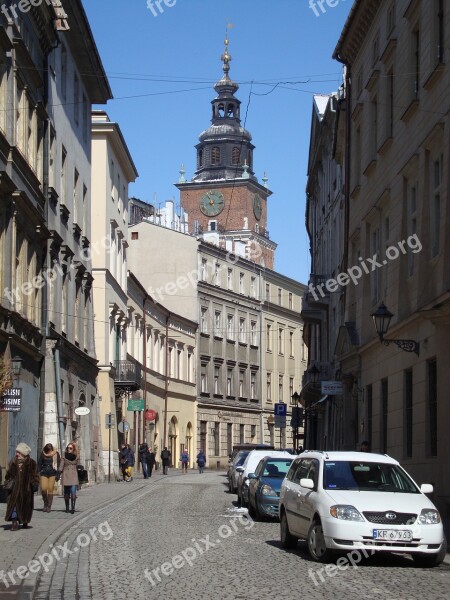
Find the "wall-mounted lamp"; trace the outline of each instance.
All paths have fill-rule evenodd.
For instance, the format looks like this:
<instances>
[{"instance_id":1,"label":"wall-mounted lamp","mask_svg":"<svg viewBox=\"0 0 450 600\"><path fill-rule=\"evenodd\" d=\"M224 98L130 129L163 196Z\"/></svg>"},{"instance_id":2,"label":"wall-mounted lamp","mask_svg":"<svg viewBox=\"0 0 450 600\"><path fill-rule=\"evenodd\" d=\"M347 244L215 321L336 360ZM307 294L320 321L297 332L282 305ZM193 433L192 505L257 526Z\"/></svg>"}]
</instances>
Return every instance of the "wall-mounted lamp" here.
<instances>
[{"instance_id":1,"label":"wall-mounted lamp","mask_svg":"<svg viewBox=\"0 0 450 600\"><path fill-rule=\"evenodd\" d=\"M19 378L22 366L22 362L23 362L21 358L16 356L12 359L11 360L11 371L12 373L14 378L17 379Z\"/></svg>"},{"instance_id":2,"label":"wall-mounted lamp","mask_svg":"<svg viewBox=\"0 0 450 600\"><path fill-rule=\"evenodd\" d=\"M313 366L309 368L307 372L311 377L313 383L317 383L320 372L320 369L314 364Z\"/></svg>"},{"instance_id":3,"label":"wall-mounted lamp","mask_svg":"<svg viewBox=\"0 0 450 600\"><path fill-rule=\"evenodd\" d=\"M385 339L384 337L388 330L391 320L394 315L389 311L383 302L379 306L376 311L371 314L374 322L375 329L382 343L387 346L393 343L406 352L415 352L419 357L420 343L413 340L396 339Z\"/></svg>"}]
</instances>

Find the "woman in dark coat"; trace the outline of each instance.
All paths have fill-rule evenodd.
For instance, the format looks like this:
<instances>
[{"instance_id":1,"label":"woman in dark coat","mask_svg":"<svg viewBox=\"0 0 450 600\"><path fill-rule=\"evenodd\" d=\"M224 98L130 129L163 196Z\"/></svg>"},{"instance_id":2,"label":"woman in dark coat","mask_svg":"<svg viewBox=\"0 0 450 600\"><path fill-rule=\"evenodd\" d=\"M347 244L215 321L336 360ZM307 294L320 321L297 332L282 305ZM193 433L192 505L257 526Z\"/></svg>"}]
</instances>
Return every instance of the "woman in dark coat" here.
<instances>
[{"instance_id":1,"label":"woman in dark coat","mask_svg":"<svg viewBox=\"0 0 450 600\"><path fill-rule=\"evenodd\" d=\"M71 507L70 511L73 515L75 511L76 498L77 490L79 483L77 467L79 463L78 449L75 443L71 441L66 448L65 454L61 461L61 466L60 470L61 478L61 484L64 490L65 510L67 514L69 511L69 498L71 501Z\"/></svg>"},{"instance_id":2,"label":"woman in dark coat","mask_svg":"<svg viewBox=\"0 0 450 600\"><path fill-rule=\"evenodd\" d=\"M31 520L34 506L34 493L38 490L39 478L36 462L29 457L31 449L26 443L19 443L16 448L16 456L10 463L5 476L5 483L13 479L14 485L8 499L5 520L12 521L11 531L16 531L19 527L19 523L23 523L23 528L26 528Z\"/></svg>"},{"instance_id":3,"label":"woman in dark coat","mask_svg":"<svg viewBox=\"0 0 450 600\"><path fill-rule=\"evenodd\" d=\"M40 482L41 492L44 503L43 512L51 512L51 508L53 500L55 482L57 478L60 461L60 454L54 449L52 444L48 443L44 447L42 452L38 460L37 466L40 477Z\"/></svg>"},{"instance_id":4,"label":"woman in dark coat","mask_svg":"<svg viewBox=\"0 0 450 600\"><path fill-rule=\"evenodd\" d=\"M156 456L154 452L150 450L149 450L146 457L148 473L148 478L152 476L153 467L154 469L156 461Z\"/></svg>"}]
</instances>

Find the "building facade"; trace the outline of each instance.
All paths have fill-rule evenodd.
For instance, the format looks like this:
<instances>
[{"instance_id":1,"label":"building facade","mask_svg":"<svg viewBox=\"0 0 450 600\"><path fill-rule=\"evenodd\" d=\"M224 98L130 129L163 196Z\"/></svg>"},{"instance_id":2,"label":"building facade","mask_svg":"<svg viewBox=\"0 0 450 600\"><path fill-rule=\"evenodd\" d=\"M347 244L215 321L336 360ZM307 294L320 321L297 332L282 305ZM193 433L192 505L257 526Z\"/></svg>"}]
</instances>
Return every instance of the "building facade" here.
<instances>
[{"instance_id":1,"label":"building facade","mask_svg":"<svg viewBox=\"0 0 450 600\"><path fill-rule=\"evenodd\" d=\"M117 426L123 416L118 413L117 399L140 387L140 373L128 356L128 341L130 321L128 306L127 282L128 214L128 185L137 178L138 174L118 124L112 122L104 111L93 111L92 116L92 195L91 211L92 231L92 274L94 279L93 294L95 310L94 330L99 373L98 378L99 414L101 438L100 442L104 468L111 474L111 464L114 478L118 473L117 455L118 441ZM112 421L116 425L112 430Z\"/></svg>"},{"instance_id":2,"label":"building facade","mask_svg":"<svg viewBox=\"0 0 450 600\"><path fill-rule=\"evenodd\" d=\"M446 350L450 336L447 262L448 258L449 141L450 135L449 106L450 77L448 49L450 45L450 6L445 2L422 2L418 0L376 1L354 2L333 56L345 66L346 125L344 135L345 171L343 272L359 273L355 282L343 279L344 315L339 328L335 360L341 372L344 425L341 449L354 449L366 438L374 451L389 454L400 460L419 483L430 482L435 486L434 498L443 515L449 512L448 454L445 441L450 419L445 393L447 387ZM387 344L380 344L372 314L389 316L388 329L381 332Z\"/></svg>"}]
</instances>

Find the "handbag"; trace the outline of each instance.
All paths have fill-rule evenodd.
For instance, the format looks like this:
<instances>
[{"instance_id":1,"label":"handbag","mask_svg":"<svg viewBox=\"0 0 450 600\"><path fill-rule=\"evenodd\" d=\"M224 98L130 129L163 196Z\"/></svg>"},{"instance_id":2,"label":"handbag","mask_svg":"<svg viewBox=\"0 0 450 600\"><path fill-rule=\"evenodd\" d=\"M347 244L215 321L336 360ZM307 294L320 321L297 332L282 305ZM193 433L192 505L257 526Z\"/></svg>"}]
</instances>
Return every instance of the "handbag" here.
<instances>
[{"instance_id":1,"label":"handbag","mask_svg":"<svg viewBox=\"0 0 450 600\"><path fill-rule=\"evenodd\" d=\"M4 485L4 490L8 492L12 492L13 489L15 484L15 479L9 479Z\"/></svg>"}]
</instances>

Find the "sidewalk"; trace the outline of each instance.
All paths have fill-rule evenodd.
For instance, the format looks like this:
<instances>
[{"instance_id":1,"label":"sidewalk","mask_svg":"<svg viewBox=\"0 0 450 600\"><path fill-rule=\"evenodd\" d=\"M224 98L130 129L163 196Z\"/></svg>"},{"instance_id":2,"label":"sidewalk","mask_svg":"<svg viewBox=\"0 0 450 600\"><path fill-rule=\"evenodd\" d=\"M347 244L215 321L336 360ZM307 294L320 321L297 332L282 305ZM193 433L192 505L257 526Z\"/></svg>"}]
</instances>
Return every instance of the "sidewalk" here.
<instances>
[{"instance_id":1,"label":"sidewalk","mask_svg":"<svg viewBox=\"0 0 450 600\"><path fill-rule=\"evenodd\" d=\"M55 496L51 513L42 512L43 503L40 495L35 494L35 507L32 520L28 529L11 532L9 523L3 521L6 508L6 503L0 503L0 516L3 522L0 526L0 572L8 572L28 563L33 560L43 546L47 548L75 523L94 511L122 499L128 498L143 489L164 478L161 471L156 471L149 480L144 480L141 474L137 473L132 482L115 482L98 484L80 488L77 498L76 511L73 515L65 512L64 500L62 496ZM23 600L30 599L34 586L28 577L21 585L11 585L7 588L0 580L0 600L11 600L15 598ZM178 470L172 469L168 477L178 475Z\"/></svg>"}]
</instances>

